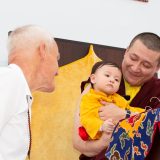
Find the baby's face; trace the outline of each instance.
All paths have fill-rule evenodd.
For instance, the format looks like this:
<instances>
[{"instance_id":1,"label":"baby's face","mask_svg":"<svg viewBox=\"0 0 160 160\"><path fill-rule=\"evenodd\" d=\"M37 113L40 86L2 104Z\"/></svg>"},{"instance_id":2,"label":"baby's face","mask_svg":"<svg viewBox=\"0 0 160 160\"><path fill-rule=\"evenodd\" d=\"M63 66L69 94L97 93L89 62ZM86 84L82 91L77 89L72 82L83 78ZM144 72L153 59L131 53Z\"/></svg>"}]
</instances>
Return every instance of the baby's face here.
<instances>
[{"instance_id":1,"label":"baby's face","mask_svg":"<svg viewBox=\"0 0 160 160\"><path fill-rule=\"evenodd\" d=\"M95 90L103 92L107 94L112 94L117 92L119 88L122 75L120 70L118 68L111 65L105 65L100 68L98 69L97 70L95 73L91 75L91 82L93 83L94 87Z\"/></svg>"}]
</instances>

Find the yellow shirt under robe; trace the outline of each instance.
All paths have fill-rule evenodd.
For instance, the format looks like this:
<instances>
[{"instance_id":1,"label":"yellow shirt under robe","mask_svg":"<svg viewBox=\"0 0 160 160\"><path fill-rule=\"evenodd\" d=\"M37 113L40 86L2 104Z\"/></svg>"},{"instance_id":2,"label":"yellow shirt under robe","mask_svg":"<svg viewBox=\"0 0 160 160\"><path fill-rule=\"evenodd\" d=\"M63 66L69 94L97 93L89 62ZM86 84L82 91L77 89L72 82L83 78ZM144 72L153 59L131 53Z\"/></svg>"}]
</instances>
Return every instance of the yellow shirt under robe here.
<instances>
[{"instance_id":1,"label":"yellow shirt under robe","mask_svg":"<svg viewBox=\"0 0 160 160\"><path fill-rule=\"evenodd\" d=\"M90 89L90 91L82 97L81 103L80 106L80 122L82 125L86 130L91 139L99 139L100 135L101 137L100 127L102 126L103 122L99 117L98 111L99 109L102 105L100 102L100 100L113 103L121 108L125 109L129 109L132 112L142 112L145 110L140 108L134 107L130 107L128 104L128 103L123 97L116 93L111 95L106 95L105 93L96 91L92 89Z\"/></svg>"}]
</instances>

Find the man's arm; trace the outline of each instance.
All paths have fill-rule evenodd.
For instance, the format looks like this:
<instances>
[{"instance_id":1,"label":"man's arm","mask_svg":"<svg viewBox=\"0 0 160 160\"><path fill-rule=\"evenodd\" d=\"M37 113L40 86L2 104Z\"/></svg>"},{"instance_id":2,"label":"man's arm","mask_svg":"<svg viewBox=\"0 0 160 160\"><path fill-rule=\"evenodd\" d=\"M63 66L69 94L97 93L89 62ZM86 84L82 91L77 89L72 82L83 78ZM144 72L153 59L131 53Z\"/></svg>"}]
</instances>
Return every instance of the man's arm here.
<instances>
[{"instance_id":1,"label":"man's arm","mask_svg":"<svg viewBox=\"0 0 160 160\"><path fill-rule=\"evenodd\" d=\"M79 113L79 105L76 113L75 116L75 122L73 136L73 145L75 149L76 149L83 154L89 157L90 157L94 156L98 154L104 149L107 147L110 141L111 135L104 133L102 135L100 139L98 140L83 141L80 137L78 131L79 126L80 128Z\"/></svg>"},{"instance_id":2,"label":"man's arm","mask_svg":"<svg viewBox=\"0 0 160 160\"><path fill-rule=\"evenodd\" d=\"M117 123L118 121L125 118L126 116L126 112L125 110L120 108L115 105L115 104L102 101L101 102L103 106L101 108L100 106L99 113L100 119L104 121L108 119L112 119L113 121Z\"/></svg>"}]
</instances>

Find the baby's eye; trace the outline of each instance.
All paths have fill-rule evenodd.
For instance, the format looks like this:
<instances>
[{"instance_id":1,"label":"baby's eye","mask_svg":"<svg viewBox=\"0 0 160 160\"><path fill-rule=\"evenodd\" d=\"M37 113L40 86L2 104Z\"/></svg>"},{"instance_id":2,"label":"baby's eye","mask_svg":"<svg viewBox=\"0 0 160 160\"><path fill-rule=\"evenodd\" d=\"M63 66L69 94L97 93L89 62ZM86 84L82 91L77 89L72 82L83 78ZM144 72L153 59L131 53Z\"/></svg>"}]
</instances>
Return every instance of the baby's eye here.
<instances>
[{"instance_id":1,"label":"baby's eye","mask_svg":"<svg viewBox=\"0 0 160 160\"><path fill-rule=\"evenodd\" d=\"M119 79L115 79L116 82L119 82Z\"/></svg>"},{"instance_id":2,"label":"baby's eye","mask_svg":"<svg viewBox=\"0 0 160 160\"><path fill-rule=\"evenodd\" d=\"M106 77L110 77L110 75L109 74L105 74Z\"/></svg>"}]
</instances>

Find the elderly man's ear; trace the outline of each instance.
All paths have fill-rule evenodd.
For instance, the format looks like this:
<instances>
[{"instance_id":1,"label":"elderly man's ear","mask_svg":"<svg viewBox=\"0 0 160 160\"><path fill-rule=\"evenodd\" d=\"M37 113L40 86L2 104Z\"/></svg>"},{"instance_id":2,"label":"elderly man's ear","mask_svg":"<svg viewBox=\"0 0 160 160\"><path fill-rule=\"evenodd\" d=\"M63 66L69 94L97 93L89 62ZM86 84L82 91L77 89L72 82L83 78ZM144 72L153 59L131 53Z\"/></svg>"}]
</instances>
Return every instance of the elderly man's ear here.
<instances>
[{"instance_id":1,"label":"elderly man's ear","mask_svg":"<svg viewBox=\"0 0 160 160\"><path fill-rule=\"evenodd\" d=\"M47 50L46 45L45 43L40 43L39 48L39 54L41 58L41 59L45 59Z\"/></svg>"}]
</instances>

